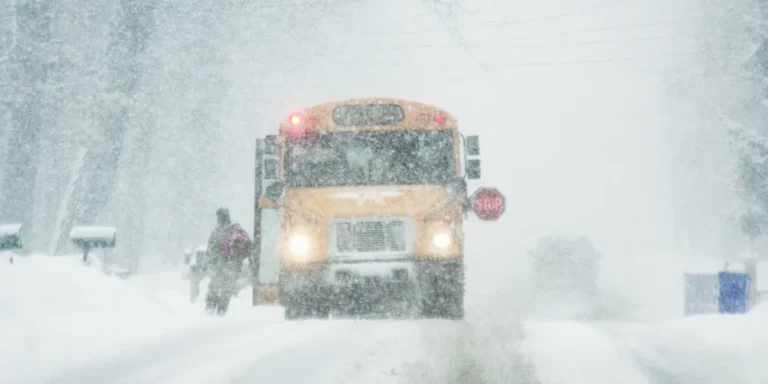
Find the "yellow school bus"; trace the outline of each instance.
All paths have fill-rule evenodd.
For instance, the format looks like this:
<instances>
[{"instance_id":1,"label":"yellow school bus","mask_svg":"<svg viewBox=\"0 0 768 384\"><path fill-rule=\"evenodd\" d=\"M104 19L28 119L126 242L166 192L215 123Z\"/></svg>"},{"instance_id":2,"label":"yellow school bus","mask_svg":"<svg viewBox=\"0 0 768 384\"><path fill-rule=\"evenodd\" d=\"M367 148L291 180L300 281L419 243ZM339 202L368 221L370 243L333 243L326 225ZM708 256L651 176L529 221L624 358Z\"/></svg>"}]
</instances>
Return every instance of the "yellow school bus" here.
<instances>
[{"instance_id":1,"label":"yellow school bus","mask_svg":"<svg viewBox=\"0 0 768 384\"><path fill-rule=\"evenodd\" d=\"M332 314L351 314L384 309L386 314L462 319L464 315L464 220L469 207L466 179L480 178L480 161L467 156L480 156L477 136L464 137L459 131L456 118L444 109L420 102L383 98L361 98L308 106L286 116L280 124L279 133L257 140L256 159L256 210L254 231L257 283L255 302L279 301L285 308L285 319L327 318Z\"/></svg>"}]
</instances>

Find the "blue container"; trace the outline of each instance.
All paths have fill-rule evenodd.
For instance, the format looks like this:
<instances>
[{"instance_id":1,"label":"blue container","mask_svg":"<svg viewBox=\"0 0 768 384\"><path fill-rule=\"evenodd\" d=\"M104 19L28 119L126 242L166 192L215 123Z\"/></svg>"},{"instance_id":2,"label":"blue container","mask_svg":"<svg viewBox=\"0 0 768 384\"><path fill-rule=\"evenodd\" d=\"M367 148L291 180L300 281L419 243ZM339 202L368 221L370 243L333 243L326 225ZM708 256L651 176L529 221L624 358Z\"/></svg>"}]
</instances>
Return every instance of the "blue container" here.
<instances>
[{"instance_id":1,"label":"blue container","mask_svg":"<svg viewBox=\"0 0 768 384\"><path fill-rule=\"evenodd\" d=\"M746 313L748 309L749 283L750 279L748 273L718 272L719 286L718 309L719 313L728 313L733 314L742 313Z\"/></svg>"}]
</instances>

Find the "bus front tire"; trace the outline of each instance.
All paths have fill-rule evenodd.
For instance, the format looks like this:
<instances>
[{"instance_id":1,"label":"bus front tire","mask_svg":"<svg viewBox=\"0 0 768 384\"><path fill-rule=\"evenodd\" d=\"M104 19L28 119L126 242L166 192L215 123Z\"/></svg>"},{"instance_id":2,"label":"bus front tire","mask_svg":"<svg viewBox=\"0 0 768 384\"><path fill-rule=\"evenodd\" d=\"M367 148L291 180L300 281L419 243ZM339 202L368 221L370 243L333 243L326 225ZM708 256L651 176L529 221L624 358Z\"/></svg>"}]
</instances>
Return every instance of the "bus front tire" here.
<instances>
[{"instance_id":1,"label":"bus front tire","mask_svg":"<svg viewBox=\"0 0 768 384\"><path fill-rule=\"evenodd\" d=\"M423 274L422 281L420 285L421 291L421 313L422 317L431 318L439 318L453 320L463 320L465 315L464 310L464 278L463 263L441 265L433 270Z\"/></svg>"},{"instance_id":2,"label":"bus front tire","mask_svg":"<svg viewBox=\"0 0 768 384\"><path fill-rule=\"evenodd\" d=\"M328 319L330 312L327 302L328 301L321 297L313 297L309 295L298 293L294 293L284 305L285 309L284 316L284 320L313 319Z\"/></svg>"},{"instance_id":3,"label":"bus front tire","mask_svg":"<svg viewBox=\"0 0 768 384\"><path fill-rule=\"evenodd\" d=\"M428 318L438 318L452 320L464 320L464 294L453 291L451 292L438 292L435 294L422 300L422 316Z\"/></svg>"}]
</instances>

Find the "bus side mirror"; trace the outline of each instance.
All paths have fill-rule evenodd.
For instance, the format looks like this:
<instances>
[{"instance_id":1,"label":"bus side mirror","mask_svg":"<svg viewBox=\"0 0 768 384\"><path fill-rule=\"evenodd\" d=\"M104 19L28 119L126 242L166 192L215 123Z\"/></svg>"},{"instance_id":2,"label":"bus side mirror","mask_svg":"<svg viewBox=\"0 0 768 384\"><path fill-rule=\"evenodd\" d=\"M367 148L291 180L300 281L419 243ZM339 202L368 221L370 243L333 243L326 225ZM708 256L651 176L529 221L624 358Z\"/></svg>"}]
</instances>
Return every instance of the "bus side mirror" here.
<instances>
[{"instance_id":1,"label":"bus side mirror","mask_svg":"<svg viewBox=\"0 0 768 384\"><path fill-rule=\"evenodd\" d=\"M459 196L463 197L467 195L467 184L465 179L458 177L449 181L446 185L446 189L449 194L453 196Z\"/></svg>"},{"instance_id":2,"label":"bus side mirror","mask_svg":"<svg viewBox=\"0 0 768 384\"><path fill-rule=\"evenodd\" d=\"M271 185L267 187L265 193L265 197L272 202L278 204L281 202L285 192L285 184L280 181L274 181Z\"/></svg>"},{"instance_id":3,"label":"bus side mirror","mask_svg":"<svg viewBox=\"0 0 768 384\"><path fill-rule=\"evenodd\" d=\"M479 136L474 135L472 136L467 136L465 139L465 149L468 156L480 156L479 140Z\"/></svg>"},{"instance_id":4,"label":"bus side mirror","mask_svg":"<svg viewBox=\"0 0 768 384\"><path fill-rule=\"evenodd\" d=\"M481 178L481 161L478 159L471 159L467 161L467 167L466 172L467 178L472 180L476 180Z\"/></svg>"},{"instance_id":5,"label":"bus side mirror","mask_svg":"<svg viewBox=\"0 0 768 384\"><path fill-rule=\"evenodd\" d=\"M22 224L10 224L8 225L0 225L0 251L13 250L22 248L22 243L21 234Z\"/></svg>"}]
</instances>

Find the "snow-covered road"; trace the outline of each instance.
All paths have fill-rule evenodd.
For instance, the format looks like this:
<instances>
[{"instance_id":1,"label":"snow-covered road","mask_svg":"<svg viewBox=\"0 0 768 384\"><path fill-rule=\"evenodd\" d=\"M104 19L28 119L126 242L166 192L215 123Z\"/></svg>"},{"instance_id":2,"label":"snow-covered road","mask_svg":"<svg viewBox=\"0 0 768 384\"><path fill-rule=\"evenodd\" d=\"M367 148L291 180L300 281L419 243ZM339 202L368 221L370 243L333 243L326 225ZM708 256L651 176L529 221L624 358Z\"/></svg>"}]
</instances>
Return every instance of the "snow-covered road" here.
<instances>
[{"instance_id":1,"label":"snow-covered road","mask_svg":"<svg viewBox=\"0 0 768 384\"><path fill-rule=\"evenodd\" d=\"M250 306L250 294L239 295L226 317L205 316L201 303L189 305L184 283L176 273L139 276L126 280L105 276L96 269L83 268L77 261L34 258L22 259L12 266L0 264L0 310L5 315L0 321L0 383L294 383L345 384L350 383L405 384L425 383L600 384L606 383L647 384L768 383L768 370L763 363L768 357L768 307L761 306L744 316L703 316L662 321L585 323L553 318L551 314L526 313L521 321L509 314L520 309L469 310L467 321L423 320L377 320L283 321L281 307Z\"/></svg>"},{"instance_id":2,"label":"snow-covered road","mask_svg":"<svg viewBox=\"0 0 768 384\"><path fill-rule=\"evenodd\" d=\"M138 351L119 355L92 365L81 367L71 373L56 378L51 382L64 383L164 383L249 382L255 380L270 382L314 382L328 376L325 371L334 369L346 355L360 353L375 336L369 331L377 331L375 327L362 327L355 323L337 322L276 323L249 321L223 322L218 326L203 330L191 330L154 344L145 346Z\"/></svg>"},{"instance_id":3,"label":"snow-covered road","mask_svg":"<svg viewBox=\"0 0 768 384\"><path fill-rule=\"evenodd\" d=\"M345 384L350 383L404 384L427 383L598 384L618 381L628 384L647 384L766 383L768 371L761 366L759 356L768 356L768 344L764 337L750 338L745 332L750 329L722 328L719 334L706 336L706 332L722 322L723 318L713 317L692 322L673 322L662 324L591 324L563 321L537 321L524 323L525 335L510 331L510 325L480 328L467 322L352 320L285 322L223 321L219 325L182 333L136 350L72 369L45 382L50 383L290 383Z\"/></svg>"},{"instance_id":4,"label":"snow-covered road","mask_svg":"<svg viewBox=\"0 0 768 384\"><path fill-rule=\"evenodd\" d=\"M51 383L115 383L309 383L316 384L367 383L479 383L500 381L483 377L483 363L488 357L473 356L477 346L471 342L474 332L468 323L434 320L417 321L351 320L283 322L231 321L222 320L219 326L187 331L135 350L119 354L107 359L75 368L44 382ZM520 376L518 380L504 380L513 383L530 383L529 378ZM505 364L512 365L515 361L509 360Z\"/></svg>"},{"instance_id":5,"label":"snow-covered road","mask_svg":"<svg viewBox=\"0 0 768 384\"><path fill-rule=\"evenodd\" d=\"M0 310L12 316L2 319L0 330L0 356L7 369L0 369L0 383L223 383L276 382L283 383L466 383L499 382L494 378L484 379L488 357L477 355L519 339L518 327L505 325L490 332L475 319L462 322L439 320L363 320L343 319L285 322L280 307L251 306L249 290L234 299L226 317L205 316L200 300L192 306L187 300L188 285L177 272L138 276L125 280L103 275L97 268L83 268L77 259L52 259L41 256L21 259L14 265L0 265ZM504 365L511 365L512 359L506 357Z\"/></svg>"}]
</instances>

